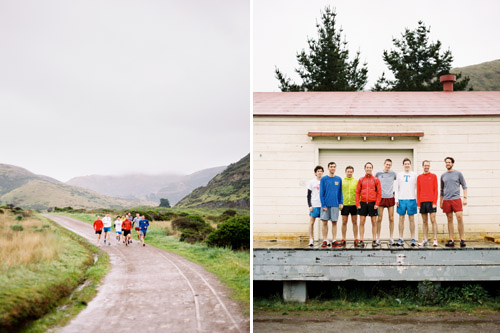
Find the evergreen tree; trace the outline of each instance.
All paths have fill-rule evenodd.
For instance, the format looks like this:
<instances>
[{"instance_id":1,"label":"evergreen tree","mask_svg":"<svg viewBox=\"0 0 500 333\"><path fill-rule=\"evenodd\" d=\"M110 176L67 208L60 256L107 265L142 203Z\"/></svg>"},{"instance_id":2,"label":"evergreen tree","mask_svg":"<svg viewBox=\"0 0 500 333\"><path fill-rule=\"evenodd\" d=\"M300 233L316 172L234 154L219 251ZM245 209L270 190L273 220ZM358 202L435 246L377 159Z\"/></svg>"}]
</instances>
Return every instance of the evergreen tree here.
<instances>
[{"instance_id":1,"label":"evergreen tree","mask_svg":"<svg viewBox=\"0 0 500 333\"><path fill-rule=\"evenodd\" d=\"M323 12L321 12L321 19L322 23L315 23L318 30L318 40L308 38L309 54L304 49L296 55L300 67L296 71L302 79L303 83L299 85L295 83L277 68L275 70L276 77L279 81L281 91L355 91L363 89L367 81L367 64L360 65L360 52L358 51L354 59L349 62L349 52L347 48L347 40L341 38L342 29L336 29L336 12L327 6Z\"/></svg>"},{"instance_id":2,"label":"evergreen tree","mask_svg":"<svg viewBox=\"0 0 500 333\"><path fill-rule=\"evenodd\" d=\"M450 74L453 58L450 49L441 54L441 43L439 40L435 43L429 42L430 26L428 29L423 22L419 20L418 27L414 30L405 29L401 39L392 38L396 50L389 51L384 50L383 55L383 59L393 74L396 79L390 80L385 77L385 73L380 77L372 90L375 91L442 91L443 87L439 79L441 75ZM457 81L454 85L454 90L465 90L470 78L466 77L459 81L462 75L456 73Z\"/></svg>"},{"instance_id":3,"label":"evergreen tree","mask_svg":"<svg viewBox=\"0 0 500 333\"><path fill-rule=\"evenodd\" d=\"M160 199L160 203L159 207L162 207L171 208L170 204L168 199L164 198L162 198Z\"/></svg>"}]
</instances>

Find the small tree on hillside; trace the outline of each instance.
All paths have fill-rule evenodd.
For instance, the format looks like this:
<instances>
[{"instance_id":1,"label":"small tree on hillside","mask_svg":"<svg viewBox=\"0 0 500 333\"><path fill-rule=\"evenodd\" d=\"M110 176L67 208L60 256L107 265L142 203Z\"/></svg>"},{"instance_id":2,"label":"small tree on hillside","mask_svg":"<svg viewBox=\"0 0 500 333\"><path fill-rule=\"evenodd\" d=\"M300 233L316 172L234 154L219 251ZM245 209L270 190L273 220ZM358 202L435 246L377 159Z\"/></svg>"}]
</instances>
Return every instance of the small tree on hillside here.
<instances>
[{"instance_id":1,"label":"small tree on hillside","mask_svg":"<svg viewBox=\"0 0 500 333\"><path fill-rule=\"evenodd\" d=\"M310 50L308 55L304 49L296 55L300 67L296 71L304 82L299 85L294 83L276 67L275 74L280 83L280 87L281 91L355 91L362 90L367 81L367 64L360 65L360 52L358 51L354 59L349 62L349 52L347 48L347 41L342 39L341 33L344 30L336 28L336 12L328 6L321 13L321 23L315 23L318 30L318 40L308 38L308 43Z\"/></svg>"},{"instance_id":2,"label":"small tree on hillside","mask_svg":"<svg viewBox=\"0 0 500 333\"><path fill-rule=\"evenodd\" d=\"M171 206L168 199L164 198L162 198L160 199L160 203L159 207L171 208Z\"/></svg>"},{"instance_id":3,"label":"small tree on hillside","mask_svg":"<svg viewBox=\"0 0 500 333\"><path fill-rule=\"evenodd\" d=\"M441 75L449 74L453 58L450 49L441 54L441 43L439 40L435 43L429 42L429 38L430 28L427 28L423 22L419 20L418 27L414 30L405 29L401 39L392 38L396 50L388 51L384 50L383 55L383 59L395 77L394 81L387 79L384 72L374 86L373 91L441 91L443 87L439 79ZM459 81L462 75L456 74L457 81L454 85L453 90L465 90L470 78L466 77Z\"/></svg>"}]
</instances>

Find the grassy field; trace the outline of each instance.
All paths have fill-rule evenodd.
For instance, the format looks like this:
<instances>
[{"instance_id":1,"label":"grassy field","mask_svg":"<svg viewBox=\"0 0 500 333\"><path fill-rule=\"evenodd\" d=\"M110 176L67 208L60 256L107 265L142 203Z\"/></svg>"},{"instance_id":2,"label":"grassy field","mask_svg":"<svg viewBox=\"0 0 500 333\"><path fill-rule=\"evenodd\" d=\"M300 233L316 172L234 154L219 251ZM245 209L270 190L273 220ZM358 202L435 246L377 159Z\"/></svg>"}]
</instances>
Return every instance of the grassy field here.
<instances>
[{"instance_id":1,"label":"grassy field","mask_svg":"<svg viewBox=\"0 0 500 333\"><path fill-rule=\"evenodd\" d=\"M0 267L0 331L16 331L21 329L28 332L44 332L49 328L66 322L79 312L95 294L98 283L107 270L109 264L107 254L101 253L82 239L67 231L49 220L39 216L23 216L19 214L11 214L8 209L0 213L0 255L2 259ZM86 283L76 291L74 290L84 282ZM94 257L98 259L94 265Z\"/></svg>"},{"instance_id":2,"label":"grassy field","mask_svg":"<svg viewBox=\"0 0 500 333\"><path fill-rule=\"evenodd\" d=\"M208 271L213 273L232 290L232 298L238 300L245 306L247 315L250 311L250 255L249 251L234 251L223 248L209 247L203 244L191 244L179 241L177 237L170 227L170 221L155 221L151 223L145 242L180 255L188 259L205 267ZM193 214L196 212L203 216L214 216L223 212L225 210L218 211L203 209L176 209L177 213L186 213ZM63 214L92 224L95 219L95 214L88 214L80 213L76 214L67 213ZM113 218L116 216L112 214Z\"/></svg>"}]
</instances>

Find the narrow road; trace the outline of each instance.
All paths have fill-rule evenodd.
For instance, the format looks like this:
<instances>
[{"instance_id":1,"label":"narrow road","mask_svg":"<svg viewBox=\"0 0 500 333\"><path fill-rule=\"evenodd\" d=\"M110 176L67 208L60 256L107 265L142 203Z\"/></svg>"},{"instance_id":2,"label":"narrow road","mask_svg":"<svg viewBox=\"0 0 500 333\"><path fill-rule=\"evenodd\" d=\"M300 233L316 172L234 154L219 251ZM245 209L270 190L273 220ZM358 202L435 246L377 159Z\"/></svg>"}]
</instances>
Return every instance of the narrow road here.
<instances>
[{"instance_id":1,"label":"narrow road","mask_svg":"<svg viewBox=\"0 0 500 333\"><path fill-rule=\"evenodd\" d=\"M101 248L110 255L111 269L102 282L96 296L80 314L58 332L249 332L249 319L242 314L240 305L228 297L229 292L216 277L202 267L187 260L180 256L151 246L142 247L139 241L135 238L133 243L128 246L117 243L113 233L111 246L104 246L101 239ZM85 238L95 244L95 235L91 225L72 218L55 215L44 215L62 226Z\"/></svg>"}]
</instances>

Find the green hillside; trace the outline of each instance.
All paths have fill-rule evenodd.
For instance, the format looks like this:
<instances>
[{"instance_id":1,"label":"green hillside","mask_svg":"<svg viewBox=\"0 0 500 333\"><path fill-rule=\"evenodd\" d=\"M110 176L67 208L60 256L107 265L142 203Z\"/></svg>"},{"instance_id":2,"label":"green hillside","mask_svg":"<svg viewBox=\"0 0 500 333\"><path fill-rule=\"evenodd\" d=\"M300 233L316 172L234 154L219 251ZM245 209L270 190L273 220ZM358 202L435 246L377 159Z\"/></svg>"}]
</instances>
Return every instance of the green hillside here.
<instances>
[{"instance_id":1,"label":"green hillside","mask_svg":"<svg viewBox=\"0 0 500 333\"><path fill-rule=\"evenodd\" d=\"M221 173L216 176L205 186L197 188L190 194L177 203L174 207L185 208L201 208L205 207L214 208L224 207L231 208L250 208L250 156L249 154L237 162L230 165Z\"/></svg>"},{"instance_id":2,"label":"green hillside","mask_svg":"<svg viewBox=\"0 0 500 333\"><path fill-rule=\"evenodd\" d=\"M469 86L473 87L474 91L500 91L500 59L492 61L483 63L459 68L453 68L450 73L458 73L462 72L463 76L464 77L469 75L470 79Z\"/></svg>"},{"instance_id":3,"label":"green hillside","mask_svg":"<svg viewBox=\"0 0 500 333\"><path fill-rule=\"evenodd\" d=\"M145 202L119 199L103 195L87 190L65 184L49 177L36 175L20 167L4 164L0 164L0 204L13 204L24 208L33 209L46 209L50 207L65 207L70 206L74 208L116 208L129 207L141 204L145 204Z\"/></svg>"}]
</instances>

